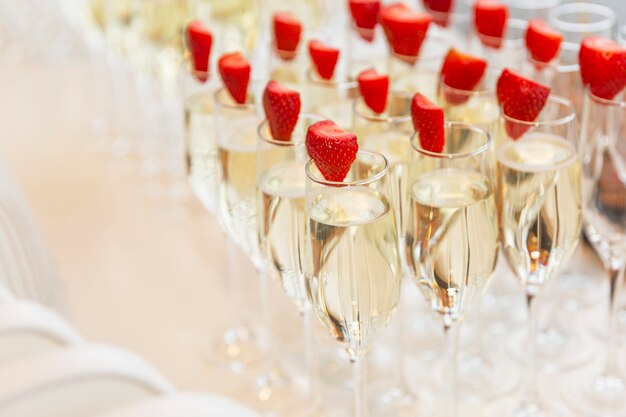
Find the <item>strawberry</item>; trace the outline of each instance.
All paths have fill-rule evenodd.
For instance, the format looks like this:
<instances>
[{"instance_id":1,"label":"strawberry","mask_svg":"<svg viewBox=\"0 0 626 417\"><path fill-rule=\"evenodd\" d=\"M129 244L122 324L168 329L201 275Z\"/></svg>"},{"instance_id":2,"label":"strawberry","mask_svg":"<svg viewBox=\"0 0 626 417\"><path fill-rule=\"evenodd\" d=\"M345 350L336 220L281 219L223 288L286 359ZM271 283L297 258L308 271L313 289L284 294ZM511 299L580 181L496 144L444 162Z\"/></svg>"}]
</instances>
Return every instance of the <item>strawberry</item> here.
<instances>
[{"instance_id":1,"label":"strawberry","mask_svg":"<svg viewBox=\"0 0 626 417\"><path fill-rule=\"evenodd\" d=\"M453 4L453 0L422 0L423 5L426 10L431 14L435 23L443 27L447 27L449 22L449 13L452 8Z\"/></svg>"},{"instance_id":2,"label":"strawberry","mask_svg":"<svg viewBox=\"0 0 626 417\"><path fill-rule=\"evenodd\" d=\"M506 28L506 24L508 17L508 7L496 0L477 0L474 6L474 25L479 38L484 45L495 48L500 48L502 44L503 38Z\"/></svg>"},{"instance_id":3,"label":"strawberry","mask_svg":"<svg viewBox=\"0 0 626 417\"><path fill-rule=\"evenodd\" d=\"M339 56L339 49L331 47L319 41L314 40L309 43L309 53L318 73L323 79L328 80L332 78Z\"/></svg>"},{"instance_id":4,"label":"strawberry","mask_svg":"<svg viewBox=\"0 0 626 417\"><path fill-rule=\"evenodd\" d=\"M411 105L411 113L414 129L419 135L420 143L423 149L432 152L442 153L445 143L444 113L443 109L437 106L420 93L416 93L413 98Z\"/></svg>"},{"instance_id":5,"label":"strawberry","mask_svg":"<svg viewBox=\"0 0 626 417\"><path fill-rule=\"evenodd\" d=\"M326 180L336 182L342 182L349 171L356 157L358 149L357 137L353 133L343 130L332 121L328 120L323 120L315 123L310 126L307 131L305 144L309 155Z\"/></svg>"},{"instance_id":6,"label":"strawberry","mask_svg":"<svg viewBox=\"0 0 626 417\"><path fill-rule=\"evenodd\" d=\"M244 104L246 102L248 85L250 77L251 68L250 64L243 55L238 52L225 54L218 60L218 68L224 84L235 101L240 104Z\"/></svg>"},{"instance_id":7,"label":"strawberry","mask_svg":"<svg viewBox=\"0 0 626 417\"><path fill-rule=\"evenodd\" d=\"M358 75L357 79L362 97L368 107L376 113L382 113L385 109L387 103L387 99L389 87L389 77L384 74L380 74L374 69L368 69L363 71Z\"/></svg>"},{"instance_id":8,"label":"strawberry","mask_svg":"<svg viewBox=\"0 0 626 417\"><path fill-rule=\"evenodd\" d=\"M296 91L290 89L271 79L265 88L263 96L263 106L269 125L272 136L275 140L289 141L292 133L297 123L301 105L300 94Z\"/></svg>"},{"instance_id":9,"label":"strawberry","mask_svg":"<svg viewBox=\"0 0 626 417\"><path fill-rule=\"evenodd\" d=\"M520 75L506 68L505 68L502 73L497 82L496 92L498 101L504 114L513 119L528 122L534 122L545 105L550 93L550 88ZM507 119L505 125L508 135L513 139L518 139L531 127L525 124L516 123Z\"/></svg>"},{"instance_id":10,"label":"strawberry","mask_svg":"<svg viewBox=\"0 0 626 417\"><path fill-rule=\"evenodd\" d=\"M462 53L451 47L442 65L441 74L443 83L452 88L465 91L472 91L479 83L483 77L487 66L487 61L467 54ZM462 104L469 98L465 95L455 94L447 90L445 95L448 102L452 104Z\"/></svg>"},{"instance_id":11,"label":"strawberry","mask_svg":"<svg viewBox=\"0 0 626 417\"><path fill-rule=\"evenodd\" d=\"M610 100L614 98L626 85L626 46L619 45L613 41L608 39L596 36L584 39L579 52L580 73L584 84L588 86L591 93L598 97Z\"/></svg>"},{"instance_id":12,"label":"strawberry","mask_svg":"<svg viewBox=\"0 0 626 417\"><path fill-rule=\"evenodd\" d=\"M380 0L349 0L349 7L352 18L357 31L362 38L371 43L374 39L375 27L378 22L378 15L380 8Z\"/></svg>"},{"instance_id":13,"label":"strawberry","mask_svg":"<svg viewBox=\"0 0 626 417\"><path fill-rule=\"evenodd\" d=\"M421 46L425 38L429 26L432 20L431 16L425 13L420 13L411 9L403 3L394 3L382 8L379 15L379 18L385 32L387 40L393 51L393 53L401 59L413 65L417 60Z\"/></svg>"},{"instance_id":14,"label":"strawberry","mask_svg":"<svg viewBox=\"0 0 626 417\"><path fill-rule=\"evenodd\" d=\"M525 36L525 43L532 59L539 62L547 63L554 59L558 54L563 37L559 32L551 28L545 21L538 19L534 19L529 21L527 30Z\"/></svg>"},{"instance_id":15,"label":"strawberry","mask_svg":"<svg viewBox=\"0 0 626 417\"><path fill-rule=\"evenodd\" d=\"M291 60L295 57L297 48L299 43L302 30L302 23L294 16L288 12L276 12L273 17L274 42L278 55L285 60Z\"/></svg>"},{"instance_id":16,"label":"strawberry","mask_svg":"<svg viewBox=\"0 0 626 417\"><path fill-rule=\"evenodd\" d=\"M206 28L202 22L198 20L194 20L187 25L186 32L187 45L192 57L195 78L202 82L206 82L208 78L209 66L209 61L213 39L210 31Z\"/></svg>"}]
</instances>

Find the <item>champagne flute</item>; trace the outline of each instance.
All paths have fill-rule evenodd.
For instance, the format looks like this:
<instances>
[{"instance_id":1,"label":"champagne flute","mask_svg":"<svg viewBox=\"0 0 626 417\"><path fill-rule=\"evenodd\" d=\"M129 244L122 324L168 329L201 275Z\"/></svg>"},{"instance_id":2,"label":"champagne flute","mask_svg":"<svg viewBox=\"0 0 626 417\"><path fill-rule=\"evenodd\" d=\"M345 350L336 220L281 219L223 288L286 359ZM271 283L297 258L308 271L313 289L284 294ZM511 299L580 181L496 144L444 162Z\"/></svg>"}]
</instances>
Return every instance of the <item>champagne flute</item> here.
<instances>
[{"instance_id":1,"label":"champagne flute","mask_svg":"<svg viewBox=\"0 0 626 417\"><path fill-rule=\"evenodd\" d=\"M617 323L618 300L623 283L626 263L626 104L623 93L612 100L597 97L587 90L583 106L581 144L582 176L583 185L584 231L609 273L609 297L607 348L603 371L569 380L565 390L567 402L576 410L587 415L623 415L626 411L626 377L619 369L617 341L618 332Z\"/></svg>"},{"instance_id":2,"label":"champagne flute","mask_svg":"<svg viewBox=\"0 0 626 417\"><path fill-rule=\"evenodd\" d=\"M495 268L498 254L498 236L496 208L494 194L494 167L492 143L489 134L482 129L462 123L445 122L445 144L442 153L431 152L423 148L419 138L420 132L414 133L411 142L414 149L410 170L409 198L410 203L405 243L405 252L418 286L434 311L440 314L447 341L446 363L448 367L446 385L449 398L444 402L448 408L447 415L452 416L458 415L458 396L457 363L458 346L457 331L460 323L487 286Z\"/></svg>"},{"instance_id":3,"label":"champagne flute","mask_svg":"<svg viewBox=\"0 0 626 417\"><path fill-rule=\"evenodd\" d=\"M537 330L537 297L543 289L560 271L567 262L578 244L581 230L581 195L579 162L576 147L577 135L576 116L573 103L565 98L550 95L536 122L528 122L514 119L501 112L502 121L510 124L517 130L525 129L526 133L517 140L505 137L497 152L498 170L498 190L497 195L502 249L509 265L519 279L525 291L528 311L528 346L525 351L527 376L525 399L515 411L516 415L549 415L549 411L542 406L538 397L536 352Z\"/></svg>"},{"instance_id":4,"label":"champagne flute","mask_svg":"<svg viewBox=\"0 0 626 417\"><path fill-rule=\"evenodd\" d=\"M548 19L549 25L562 33L565 41L579 44L584 38L595 35L612 39L615 35L617 18L615 12L609 7L589 2L576 2L574 3L568 3L552 8L549 12Z\"/></svg>"},{"instance_id":5,"label":"champagne flute","mask_svg":"<svg viewBox=\"0 0 626 417\"><path fill-rule=\"evenodd\" d=\"M276 140L272 137L267 120L260 124L258 130L257 161L257 212L260 253L267 266L268 273L275 281L279 282L285 293L296 305L303 320L304 334L305 366L308 378L308 401L297 401L303 404L307 414L316 415L319 397L317 360L312 310L303 272L305 240L305 179L304 170L308 157L305 145L306 131L310 125L323 119L317 115L300 114L297 125L289 141ZM297 400L293 392L288 392L292 402Z\"/></svg>"},{"instance_id":6,"label":"champagne flute","mask_svg":"<svg viewBox=\"0 0 626 417\"><path fill-rule=\"evenodd\" d=\"M344 182L326 181L313 160L306 164L306 221L307 259L305 271L314 310L323 325L333 337L343 345L349 355L354 371L354 416L365 417L368 411L365 387L364 363L367 352L385 328L399 300L402 274L400 264L395 218L388 186L388 163L381 154L360 150Z\"/></svg>"},{"instance_id":7,"label":"champagne flute","mask_svg":"<svg viewBox=\"0 0 626 417\"><path fill-rule=\"evenodd\" d=\"M470 42L470 52L483 57L489 61L489 65L496 68L500 68L507 67L519 70L524 65L526 52L525 47L524 38L527 26L527 22L525 20L510 18L506 21L505 31L501 40L486 35L478 34L475 30ZM501 45L497 48L489 45L497 45Z\"/></svg>"},{"instance_id":8,"label":"champagne flute","mask_svg":"<svg viewBox=\"0 0 626 417\"><path fill-rule=\"evenodd\" d=\"M329 80L322 79L313 68L307 70L305 89L304 110L333 120L343 129L352 129L352 102L359 94L358 86L357 82L353 81L333 79Z\"/></svg>"}]
</instances>

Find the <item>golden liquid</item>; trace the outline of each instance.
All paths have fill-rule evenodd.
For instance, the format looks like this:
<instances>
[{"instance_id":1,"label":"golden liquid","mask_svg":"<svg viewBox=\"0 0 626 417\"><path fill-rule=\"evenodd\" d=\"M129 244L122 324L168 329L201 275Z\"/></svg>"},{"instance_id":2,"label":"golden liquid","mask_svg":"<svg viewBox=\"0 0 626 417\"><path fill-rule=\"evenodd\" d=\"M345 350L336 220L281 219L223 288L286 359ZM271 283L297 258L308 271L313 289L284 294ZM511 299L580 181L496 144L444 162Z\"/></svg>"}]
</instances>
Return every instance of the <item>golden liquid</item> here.
<instances>
[{"instance_id":1,"label":"golden liquid","mask_svg":"<svg viewBox=\"0 0 626 417\"><path fill-rule=\"evenodd\" d=\"M170 47L182 52L183 50L183 43L182 34L189 18L186 0L151 0L149 1L142 1L140 12L142 31L144 39L158 47Z\"/></svg>"},{"instance_id":2,"label":"golden liquid","mask_svg":"<svg viewBox=\"0 0 626 417\"><path fill-rule=\"evenodd\" d=\"M323 324L337 340L343 343L352 356L360 356L366 353L387 324L398 302L401 282L401 275L394 214L387 199L375 190L365 187L347 187L335 189L325 189L307 203L309 207L310 264L306 271L316 312Z\"/></svg>"},{"instance_id":3,"label":"golden liquid","mask_svg":"<svg viewBox=\"0 0 626 417\"><path fill-rule=\"evenodd\" d=\"M407 256L420 288L435 311L439 312L449 324L463 317L486 287L496 265L498 249L497 222L496 209L492 186L486 178L477 172L451 168L446 168L428 172L417 177L410 190L411 199L406 241Z\"/></svg>"},{"instance_id":4,"label":"golden liquid","mask_svg":"<svg viewBox=\"0 0 626 417\"><path fill-rule=\"evenodd\" d=\"M576 152L571 144L559 136L543 133L527 134L523 139L503 144L497 152L499 179L497 198L498 202L503 250L509 264L529 291L536 291L557 273L570 257L579 242L581 226L581 191L579 163Z\"/></svg>"}]
</instances>

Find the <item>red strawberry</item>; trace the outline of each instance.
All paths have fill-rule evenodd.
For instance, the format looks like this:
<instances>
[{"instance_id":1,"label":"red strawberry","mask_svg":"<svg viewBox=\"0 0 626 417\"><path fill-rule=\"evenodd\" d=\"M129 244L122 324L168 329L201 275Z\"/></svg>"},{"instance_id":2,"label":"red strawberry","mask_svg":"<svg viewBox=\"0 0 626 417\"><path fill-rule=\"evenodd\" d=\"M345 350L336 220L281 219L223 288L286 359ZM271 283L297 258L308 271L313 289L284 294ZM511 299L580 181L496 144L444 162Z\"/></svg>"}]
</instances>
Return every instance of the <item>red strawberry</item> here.
<instances>
[{"instance_id":1,"label":"red strawberry","mask_svg":"<svg viewBox=\"0 0 626 417\"><path fill-rule=\"evenodd\" d=\"M529 21L528 27L525 36L525 40L526 46L533 60L545 63L547 63L554 59L558 54L563 37L559 32L551 28L545 21L538 19L534 19Z\"/></svg>"},{"instance_id":2,"label":"red strawberry","mask_svg":"<svg viewBox=\"0 0 626 417\"><path fill-rule=\"evenodd\" d=\"M199 81L204 82L208 80L209 64L209 60L212 44L212 35L200 20L194 20L187 25L186 32L187 45L191 54L193 62L194 74Z\"/></svg>"},{"instance_id":3,"label":"red strawberry","mask_svg":"<svg viewBox=\"0 0 626 417\"><path fill-rule=\"evenodd\" d=\"M611 40L600 37L591 37L583 40L579 54L580 71L583 82L595 96L609 100L613 99L626 85L626 46L621 46Z\"/></svg>"},{"instance_id":4,"label":"red strawberry","mask_svg":"<svg viewBox=\"0 0 626 417\"><path fill-rule=\"evenodd\" d=\"M246 102L248 85L250 77L251 68L250 64L243 55L238 52L223 55L218 62L218 68L224 84L235 101L240 104L244 104Z\"/></svg>"},{"instance_id":5,"label":"red strawberry","mask_svg":"<svg viewBox=\"0 0 626 417\"><path fill-rule=\"evenodd\" d=\"M508 16L508 7L496 0L477 0L474 6L474 24L479 38L484 45L495 48L500 48L503 40Z\"/></svg>"},{"instance_id":6,"label":"red strawberry","mask_svg":"<svg viewBox=\"0 0 626 417\"><path fill-rule=\"evenodd\" d=\"M263 96L263 105L272 135L275 140L289 141L292 133L297 123L301 105L300 96L298 92L283 86L274 80L270 80L265 88Z\"/></svg>"},{"instance_id":7,"label":"red strawberry","mask_svg":"<svg viewBox=\"0 0 626 417\"><path fill-rule=\"evenodd\" d=\"M282 59L286 60L290 60L294 58L299 43L302 30L302 23L294 16L288 12L278 12L273 15L274 42L277 52Z\"/></svg>"},{"instance_id":8,"label":"red strawberry","mask_svg":"<svg viewBox=\"0 0 626 417\"><path fill-rule=\"evenodd\" d=\"M476 87L483 77L487 66L487 61L467 54L462 53L451 47L442 65L441 74L443 83L452 88L465 91L472 91ZM455 94L446 90L446 100L452 104L461 104L467 100L468 96Z\"/></svg>"},{"instance_id":9,"label":"red strawberry","mask_svg":"<svg viewBox=\"0 0 626 417\"><path fill-rule=\"evenodd\" d=\"M449 13L452 8L453 4L453 0L422 0L424 7L432 16L435 23L443 27L447 27L449 22Z\"/></svg>"},{"instance_id":10,"label":"red strawberry","mask_svg":"<svg viewBox=\"0 0 626 417\"><path fill-rule=\"evenodd\" d=\"M328 120L323 120L313 124L308 128L306 136L306 147L309 155L326 180L335 182L339 182L343 181L350 169L356 157L358 149L357 137L353 133L343 130L332 121Z\"/></svg>"},{"instance_id":11,"label":"red strawberry","mask_svg":"<svg viewBox=\"0 0 626 417\"><path fill-rule=\"evenodd\" d=\"M377 73L375 69L369 69L363 71L358 75L357 79L360 91L367 106L376 113L381 113L385 110L389 87L389 78L387 75Z\"/></svg>"},{"instance_id":12,"label":"red strawberry","mask_svg":"<svg viewBox=\"0 0 626 417\"><path fill-rule=\"evenodd\" d=\"M334 70L339 57L339 49L331 47L319 41L314 40L309 43L309 53L318 73L323 79L330 80L333 76Z\"/></svg>"},{"instance_id":13,"label":"red strawberry","mask_svg":"<svg viewBox=\"0 0 626 417\"><path fill-rule=\"evenodd\" d=\"M380 8L380 0L349 0L349 6L354 24L360 36L364 39L370 42L374 40L375 27L378 22L378 15Z\"/></svg>"},{"instance_id":14,"label":"red strawberry","mask_svg":"<svg viewBox=\"0 0 626 417\"><path fill-rule=\"evenodd\" d=\"M411 106L411 113L414 129L419 135L421 145L424 150L441 153L444 147L445 141L444 114L443 109L437 106L420 93L416 93L413 98Z\"/></svg>"},{"instance_id":15,"label":"red strawberry","mask_svg":"<svg viewBox=\"0 0 626 417\"><path fill-rule=\"evenodd\" d=\"M497 82L496 92L498 101L504 114L513 119L528 122L534 122L545 105L550 93L550 88L520 75L510 70L505 68ZM505 125L508 135L514 139L518 139L531 127L525 124L516 123L506 119Z\"/></svg>"},{"instance_id":16,"label":"red strawberry","mask_svg":"<svg viewBox=\"0 0 626 417\"><path fill-rule=\"evenodd\" d=\"M422 44L426 36L432 17L425 13L420 13L411 9L403 3L394 3L381 9L379 18L385 32L387 40L395 55L407 62L412 64L416 62Z\"/></svg>"}]
</instances>

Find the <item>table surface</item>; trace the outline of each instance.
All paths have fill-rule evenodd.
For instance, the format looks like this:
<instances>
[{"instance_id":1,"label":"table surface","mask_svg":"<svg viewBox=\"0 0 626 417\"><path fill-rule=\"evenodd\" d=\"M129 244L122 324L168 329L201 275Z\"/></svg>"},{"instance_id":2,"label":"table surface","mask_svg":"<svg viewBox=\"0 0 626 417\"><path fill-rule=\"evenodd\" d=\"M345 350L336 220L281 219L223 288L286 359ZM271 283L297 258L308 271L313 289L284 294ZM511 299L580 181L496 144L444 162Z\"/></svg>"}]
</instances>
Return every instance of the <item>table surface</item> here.
<instances>
[{"instance_id":1,"label":"table surface","mask_svg":"<svg viewBox=\"0 0 626 417\"><path fill-rule=\"evenodd\" d=\"M210 336L216 334L225 322L227 308L223 237L217 222L190 196L181 205L152 195L157 186L129 170L132 164L91 148L89 103L93 101L90 71L87 59L79 57L65 62L49 63L42 67L34 65L2 69L0 111L3 121L0 125L0 157L23 190L55 261L65 290L70 319L86 340L116 344L138 353L159 368L179 389L220 392L236 396L244 389L244 377L208 365L201 353ZM599 308L605 305L604 298L599 298ZM251 267L245 274L253 275Z\"/></svg>"}]
</instances>

